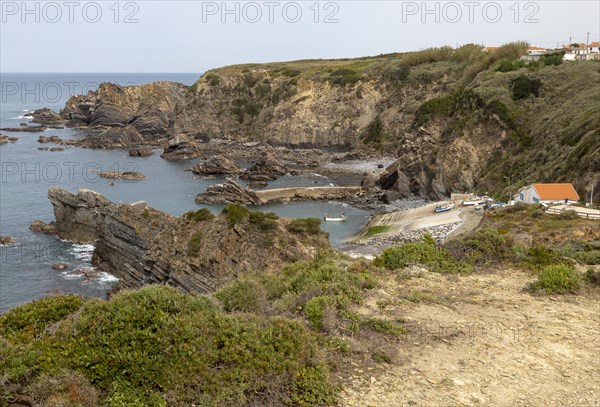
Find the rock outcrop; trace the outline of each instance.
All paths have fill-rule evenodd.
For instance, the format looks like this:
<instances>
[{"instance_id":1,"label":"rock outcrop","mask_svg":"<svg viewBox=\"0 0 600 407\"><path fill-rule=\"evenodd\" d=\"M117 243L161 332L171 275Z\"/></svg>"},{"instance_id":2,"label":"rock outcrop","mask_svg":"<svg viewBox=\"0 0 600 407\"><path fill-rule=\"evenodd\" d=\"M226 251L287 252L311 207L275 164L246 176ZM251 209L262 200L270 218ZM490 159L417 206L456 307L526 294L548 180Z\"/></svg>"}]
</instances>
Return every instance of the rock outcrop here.
<instances>
[{"instance_id":1,"label":"rock outcrop","mask_svg":"<svg viewBox=\"0 0 600 407\"><path fill-rule=\"evenodd\" d=\"M153 150L151 148L147 147L140 147L136 148L133 148L129 149L128 154L131 157L148 157L154 154Z\"/></svg>"},{"instance_id":2,"label":"rock outcrop","mask_svg":"<svg viewBox=\"0 0 600 407\"><path fill-rule=\"evenodd\" d=\"M133 180L143 180L147 178L143 173L130 171L120 172L111 171L109 172L100 172L99 175L102 178L112 179Z\"/></svg>"},{"instance_id":3,"label":"rock outcrop","mask_svg":"<svg viewBox=\"0 0 600 407\"><path fill-rule=\"evenodd\" d=\"M64 117L48 108L41 108L43 109L38 109L31 113L32 122L35 123L45 124L52 125L57 125L64 124L66 121Z\"/></svg>"},{"instance_id":4,"label":"rock outcrop","mask_svg":"<svg viewBox=\"0 0 600 407\"><path fill-rule=\"evenodd\" d=\"M240 178L252 181L268 181L275 180L281 176L285 175L288 171L288 168L269 151L265 151L260 161L243 173Z\"/></svg>"},{"instance_id":5,"label":"rock outcrop","mask_svg":"<svg viewBox=\"0 0 600 407\"><path fill-rule=\"evenodd\" d=\"M0 145L5 144L9 142L13 143L19 140L18 139L17 137L11 137L4 135L0 134Z\"/></svg>"},{"instance_id":6,"label":"rock outcrop","mask_svg":"<svg viewBox=\"0 0 600 407\"><path fill-rule=\"evenodd\" d=\"M205 192L197 195L195 199L196 203L203 204L218 204L233 203L240 204L261 205L265 202L258 196L256 192L249 188L244 187L232 180L227 180L225 183L212 185L208 187Z\"/></svg>"},{"instance_id":7,"label":"rock outcrop","mask_svg":"<svg viewBox=\"0 0 600 407\"><path fill-rule=\"evenodd\" d=\"M119 288L136 288L146 284L170 284L186 292L209 292L230 279L258 270L276 270L286 263L312 258L317 247L328 246L326 234L322 232L311 236L299 235L289 232L286 227L289 221L285 219L269 220L268 224L258 224L247 212L233 221L222 214L212 220L210 216L199 219L192 214L176 218L148 207L144 202L129 204L114 204L98 193L83 189L74 194L53 186L49 191L49 197L54 209L56 220L54 224L56 233L62 238L81 243L96 242L92 261L100 269L111 273L120 278Z\"/></svg>"},{"instance_id":8,"label":"rock outcrop","mask_svg":"<svg viewBox=\"0 0 600 407\"><path fill-rule=\"evenodd\" d=\"M168 147L164 149L163 154L161 154L161 158L172 160L186 160L195 158L201 155L201 151L196 145L189 141L183 141L178 139L174 139L169 143Z\"/></svg>"},{"instance_id":9,"label":"rock outcrop","mask_svg":"<svg viewBox=\"0 0 600 407\"><path fill-rule=\"evenodd\" d=\"M238 174L243 170L238 166L236 165L234 161L224 156L219 154L220 155L214 155L204 162L193 167L192 168L192 172L196 174L203 175L229 175Z\"/></svg>"},{"instance_id":10,"label":"rock outcrop","mask_svg":"<svg viewBox=\"0 0 600 407\"><path fill-rule=\"evenodd\" d=\"M9 236L3 236L5 235L1 236L0 237L0 245L12 245L16 243L16 240L13 238Z\"/></svg>"}]
</instances>

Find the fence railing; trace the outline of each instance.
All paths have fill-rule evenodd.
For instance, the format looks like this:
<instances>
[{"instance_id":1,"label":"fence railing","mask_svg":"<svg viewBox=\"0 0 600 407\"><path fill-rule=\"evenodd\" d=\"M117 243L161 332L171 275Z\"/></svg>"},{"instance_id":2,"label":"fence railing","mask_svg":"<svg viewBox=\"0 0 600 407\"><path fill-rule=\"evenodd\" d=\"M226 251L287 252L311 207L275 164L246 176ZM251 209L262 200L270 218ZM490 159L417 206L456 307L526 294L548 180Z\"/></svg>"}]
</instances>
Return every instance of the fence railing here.
<instances>
[{"instance_id":1,"label":"fence railing","mask_svg":"<svg viewBox=\"0 0 600 407\"><path fill-rule=\"evenodd\" d=\"M595 219L600 220L600 213L591 213L583 211L579 211L578 212L577 207L565 208L553 208L551 207L547 209L546 210L547 213L556 214L560 214L566 211L571 211L575 212L578 216L587 219Z\"/></svg>"}]
</instances>

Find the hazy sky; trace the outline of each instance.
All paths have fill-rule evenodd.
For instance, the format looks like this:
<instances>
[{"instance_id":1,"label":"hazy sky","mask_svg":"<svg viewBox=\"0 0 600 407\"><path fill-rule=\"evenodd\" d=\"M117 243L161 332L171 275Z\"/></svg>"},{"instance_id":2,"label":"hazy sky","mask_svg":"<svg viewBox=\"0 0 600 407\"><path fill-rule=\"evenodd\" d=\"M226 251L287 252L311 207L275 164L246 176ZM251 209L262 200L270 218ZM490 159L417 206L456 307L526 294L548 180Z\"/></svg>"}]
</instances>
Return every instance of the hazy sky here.
<instances>
[{"instance_id":1,"label":"hazy sky","mask_svg":"<svg viewBox=\"0 0 600 407\"><path fill-rule=\"evenodd\" d=\"M558 43L585 42L588 31L592 42L600 39L600 1L458 1L454 2L390 1L243 1L239 2L181 1L86 1L26 2L1 0L0 71L5 72L201 72L213 67L237 63L275 61L311 58L353 57L419 49L435 46L464 44L470 42L496 45L516 40L526 40L535 45L554 47Z\"/></svg>"}]
</instances>

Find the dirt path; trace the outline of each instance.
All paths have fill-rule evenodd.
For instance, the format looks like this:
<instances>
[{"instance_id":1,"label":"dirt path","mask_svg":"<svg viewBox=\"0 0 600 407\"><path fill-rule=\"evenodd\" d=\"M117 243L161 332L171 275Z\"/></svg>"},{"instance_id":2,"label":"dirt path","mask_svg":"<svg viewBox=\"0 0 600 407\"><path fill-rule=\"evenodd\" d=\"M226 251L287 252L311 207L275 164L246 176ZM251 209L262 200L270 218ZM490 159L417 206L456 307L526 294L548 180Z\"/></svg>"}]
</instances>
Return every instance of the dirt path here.
<instances>
[{"instance_id":1,"label":"dirt path","mask_svg":"<svg viewBox=\"0 0 600 407\"><path fill-rule=\"evenodd\" d=\"M405 280L389 276L381 289L375 290L358 312L364 315L405 319L408 332L396 343L383 344L382 348L393 358L391 364L370 362L368 357L355 355L348 360L343 377L345 385L340 406L600 406L600 289L591 289L577 296L533 296L522 289L535 278L529 273L510 270L459 276L449 276L420 271Z\"/></svg>"}]
</instances>

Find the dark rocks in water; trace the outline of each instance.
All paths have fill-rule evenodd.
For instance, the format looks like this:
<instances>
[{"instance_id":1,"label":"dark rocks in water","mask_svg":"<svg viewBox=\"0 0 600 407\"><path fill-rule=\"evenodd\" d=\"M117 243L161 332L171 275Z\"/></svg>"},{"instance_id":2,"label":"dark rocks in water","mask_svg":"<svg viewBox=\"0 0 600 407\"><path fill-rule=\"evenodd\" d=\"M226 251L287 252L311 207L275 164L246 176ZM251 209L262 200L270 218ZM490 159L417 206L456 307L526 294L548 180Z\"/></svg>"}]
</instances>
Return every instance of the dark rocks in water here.
<instances>
[{"instance_id":1,"label":"dark rocks in water","mask_svg":"<svg viewBox=\"0 0 600 407\"><path fill-rule=\"evenodd\" d=\"M122 172L111 171L107 172L100 172L99 175L102 178L114 179L133 180L142 180L147 178L143 173L139 172L134 172L130 171Z\"/></svg>"},{"instance_id":2,"label":"dark rocks in water","mask_svg":"<svg viewBox=\"0 0 600 407\"><path fill-rule=\"evenodd\" d=\"M204 175L238 174L243 170L236 165L234 161L224 156L219 154L211 157L206 161L191 168L195 174Z\"/></svg>"},{"instance_id":3,"label":"dark rocks in water","mask_svg":"<svg viewBox=\"0 0 600 407\"><path fill-rule=\"evenodd\" d=\"M52 269L59 271L60 271L64 270L68 268L68 264L61 262L57 262L52 265Z\"/></svg>"},{"instance_id":4,"label":"dark rocks in water","mask_svg":"<svg viewBox=\"0 0 600 407\"><path fill-rule=\"evenodd\" d=\"M4 135L0 134L0 145L5 144L9 142L13 143L19 140L18 139L17 137L11 137Z\"/></svg>"},{"instance_id":5,"label":"dark rocks in water","mask_svg":"<svg viewBox=\"0 0 600 407\"><path fill-rule=\"evenodd\" d=\"M52 143L59 144L63 142L63 140L59 137L55 135L51 135L53 136L39 136L38 140L36 140L40 143Z\"/></svg>"},{"instance_id":6,"label":"dark rocks in water","mask_svg":"<svg viewBox=\"0 0 600 407\"><path fill-rule=\"evenodd\" d=\"M201 150L191 143L187 141L180 141L176 139L170 142L168 147L164 149L163 155L162 153L160 157L169 160L186 160L195 158L201 155Z\"/></svg>"},{"instance_id":7,"label":"dark rocks in water","mask_svg":"<svg viewBox=\"0 0 600 407\"><path fill-rule=\"evenodd\" d=\"M133 148L129 149L128 155L131 157L146 157L150 156L154 154L152 149L148 147L141 147L137 148Z\"/></svg>"},{"instance_id":8,"label":"dark rocks in water","mask_svg":"<svg viewBox=\"0 0 600 407\"><path fill-rule=\"evenodd\" d=\"M16 243L16 240L13 238L9 236L0 236L0 245L11 245Z\"/></svg>"},{"instance_id":9,"label":"dark rocks in water","mask_svg":"<svg viewBox=\"0 0 600 407\"><path fill-rule=\"evenodd\" d=\"M47 234L55 234L57 233L56 224L55 222L46 223L40 220L34 220L30 225L29 229L35 232Z\"/></svg>"},{"instance_id":10,"label":"dark rocks in water","mask_svg":"<svg viewBox=\"0 0 600 407\"><path fill-rule=\"evenodd\" d=\"M48 129L48 127L43 125L39 126L26 126L14 128L0 128L0 131L15 132L42 132Z\"/></svg>"},{"instance_id":11,"label":"dark rocks in water","mask_svg":"<svg viewBox=\"0 0 600 407\"><path fill-rule=\"evenodd\" d=\"M48 108L41 108L43 109L38 109L31 113L32 122L36 123L56 125L57 124L64 124L66 121L64 117Z\"/></svg>"},{"instance_id":12,"label":"dark rocks in water","mask_svg":"<svg viewBox=\"0 0 600 407\"><path fill-rule=\"evenodd\" d=\"M38 150L54 152L60 151L64 151L64 148L62 147L51 147L53 148L45 147L38 147Z\"/></svg>"},{"instance_id":13,"label":"dark rocks in water","mask_svg":"<svg viewBox=\"0 0 600 407\"><path fill-rule=\"evenodd\" d=\"M275 180L281 176L285 175L288 171L288 168L269 151L265 151L260 161L243 173L240 177L243 179L254 181L266 181Z\"/></svg>"},{"instance_id":14,"label":"dark rocks in water","mask_svg":"<svg viewBox=\"0 0 600 407\"><path fill-rule=\"evenodd\" d=\"M220 204L231 203L244 204L261 205L265 203L262 200L252 189L243 187L234 181L229 180L222 184L217 184L209 186L205 192L197 195L195 199L196 203L205 204Z\"/></svg>"}]
</instances>

